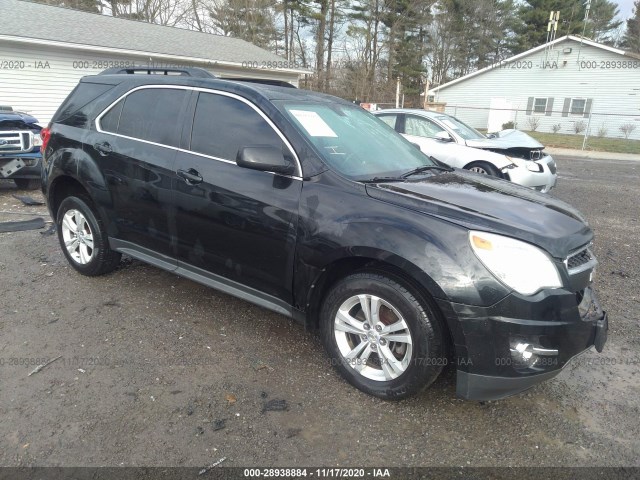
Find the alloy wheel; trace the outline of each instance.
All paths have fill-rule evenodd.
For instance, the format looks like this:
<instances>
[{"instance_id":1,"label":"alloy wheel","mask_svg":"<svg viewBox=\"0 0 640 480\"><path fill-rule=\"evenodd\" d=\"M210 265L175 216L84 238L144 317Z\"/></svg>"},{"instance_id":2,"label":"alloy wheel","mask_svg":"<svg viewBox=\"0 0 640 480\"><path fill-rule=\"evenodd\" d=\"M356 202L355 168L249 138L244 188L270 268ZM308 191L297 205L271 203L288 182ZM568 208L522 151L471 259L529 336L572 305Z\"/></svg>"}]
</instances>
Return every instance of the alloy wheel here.
<instances>
[{"instance_id":1,"label":"alloy wheel","mask_svg":"<svg viewBox=\"0 0 640 480\"><path fill-rule=\"evenodd\" d=\"M378 381L389 381L397 378L405 372L411 360L413 348L412 336L406 321L397 309L382 298L367 294L361 294L350 297L341 304L334 319L334 336L344 362L364 377Z\"/></svg>"},{"instance_id":2,"label":"alloy wheel","mask_svg":"<svg viewBox=\"0 0 640 480\"><path fill-rule=\"evenodd\" d=\"M62 222L62 233L65 247L73 260L78 264L85 265L90 262L95 252L94 245L93 233L86 218L79 210L72 209L65 212Z\"/></svg>"}]
</instances>

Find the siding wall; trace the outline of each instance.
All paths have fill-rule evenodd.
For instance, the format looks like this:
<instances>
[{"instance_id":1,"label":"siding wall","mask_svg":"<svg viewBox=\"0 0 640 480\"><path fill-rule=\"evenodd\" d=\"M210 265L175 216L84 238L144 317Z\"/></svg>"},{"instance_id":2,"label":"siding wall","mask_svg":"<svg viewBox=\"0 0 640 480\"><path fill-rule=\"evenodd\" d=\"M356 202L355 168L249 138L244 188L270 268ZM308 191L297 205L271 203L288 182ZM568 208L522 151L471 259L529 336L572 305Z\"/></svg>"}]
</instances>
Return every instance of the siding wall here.
<instances>
[{"instance_id":1,"label":"siding wall","mask_svg":"<svg viewBox=\"0 0 640 480\"><path fill-rule=\"evenodd\" d=\"M619 126L629 123L637 125L630 138L640 139L640 61L598 48L579 44L572 40L567 40L556 45L548 55L543 51L526 56L503 67L498 67L433 93L437 102L447 102L446 111L477 128L487 128L491 98L505 98L518 112L512 112L511 118L517 122L519 129L530 130L527 112L530 97L553 98L552 113L540 115L530 114L539 118L538 131L551 132L554 124L561 124L560 133L574 133L573 126L577 121L589 122L587 117L574 115L562 116L567 97L592 99L591 106L592 114L591 135L595 135L602 126L606 127L608 137L624 137ZM619 117L598 115L604 113L614 113L623 115ZM571 48L571 53L563 53L566 48ZM623 68L620 62L625 62L627 68ZM589 64L598 68L586 68Z\"/></svg>"},{"instance_id":2,"label":"siding wall","mask_svg":"<svg viewBox=\"0 0 640 480\"><path fill-rule=\"evenodd\" d=\"M0 41L0 105L12 106L14 110L24 111L35 116L41 125L46 125L62 102L83 76L96 74L110 66L108 62L133 62L137 65L145 65L150 61L149 57L120 55L108 53L102 54L63 48L44 48ZM209 71L220 77L255 77L287 81L298 86L298 74L255 69L222 67L215 67ZM162 66L177 64L184 66L188 63L154 59L157 62L164 62Z\"/></svg>"}]
</instances>

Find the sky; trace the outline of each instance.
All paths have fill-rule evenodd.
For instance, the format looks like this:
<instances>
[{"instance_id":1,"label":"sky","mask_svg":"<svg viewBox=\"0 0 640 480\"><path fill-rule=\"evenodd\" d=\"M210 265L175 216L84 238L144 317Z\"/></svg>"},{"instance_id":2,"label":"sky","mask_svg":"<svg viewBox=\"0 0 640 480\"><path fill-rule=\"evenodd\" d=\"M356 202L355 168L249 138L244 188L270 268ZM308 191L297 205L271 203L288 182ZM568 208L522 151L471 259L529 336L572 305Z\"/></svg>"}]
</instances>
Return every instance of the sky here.
<instances>
[{"instance_id":1,"label":"sky","mask_svg":"<svg viewBox=\"0 0 640 480\"><path fill-rule=\"evenodd\" d=\"M634 0L615 0L614 4L617 3L620 11L619 18L625 20L630 17L631 17L633 8Z\"/></svg>"}]
</instances>

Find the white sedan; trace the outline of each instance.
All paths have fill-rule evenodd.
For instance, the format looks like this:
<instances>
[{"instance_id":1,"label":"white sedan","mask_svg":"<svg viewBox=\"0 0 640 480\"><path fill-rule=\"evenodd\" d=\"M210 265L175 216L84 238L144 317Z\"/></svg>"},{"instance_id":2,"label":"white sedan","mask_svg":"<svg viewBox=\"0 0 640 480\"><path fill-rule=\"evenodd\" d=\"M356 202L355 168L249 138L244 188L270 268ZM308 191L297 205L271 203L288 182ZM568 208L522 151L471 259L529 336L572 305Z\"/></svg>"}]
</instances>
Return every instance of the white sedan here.
<instances>
[{"instance_id":1,"label":"white sedan","mask_svg":"<svg viewBox=\"0 0 640 480\"><path fill-rule=\"evenodd\" d=\"M392 127L410 141L420 147L421 151L453 167L466 169L477 173L500 177L544 193L548 192L555 186L557 179L555 162L551 156L542 153L542 145L534 145L535 140L518 131L512 131L511 135L518 140L517 146L506 142L509 132L505 130L506 135L502 137L487 137L453 117L442 113L414 109L391 109L371 112ZM524 147L525 141L530 142ZM504 154L498 151L505 150Z\"/></svg>"}]
</instances>

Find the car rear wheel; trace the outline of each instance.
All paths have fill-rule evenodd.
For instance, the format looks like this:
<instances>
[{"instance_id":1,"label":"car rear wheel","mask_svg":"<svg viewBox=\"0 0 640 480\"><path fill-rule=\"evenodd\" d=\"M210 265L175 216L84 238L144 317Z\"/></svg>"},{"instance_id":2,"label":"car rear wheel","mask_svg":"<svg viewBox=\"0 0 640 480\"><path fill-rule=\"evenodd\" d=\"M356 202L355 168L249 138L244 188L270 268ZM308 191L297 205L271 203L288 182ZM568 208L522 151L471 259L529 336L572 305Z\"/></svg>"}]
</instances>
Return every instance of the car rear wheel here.
<instances>
[{"instance_id":1,"label":"car rear wheel","mask_svg":"<svg viewBox=\"0 0 640 480\"><path fill-rule=\"evenodd\" d=\"M99 220L92 207L92 203L89 198L82 196L72 196L66 198L61 202L57 215L57 230L60 244L65 255L71 266L84 275L95 276L104 274L113 271L120 262L121 254L110 249L106 232L101 220Z\"/></svg>"},{"instance_id":2,"label":"car rear wheel","mask_svg":"<svg viewBox=\"0 0 640 480\"><path fill-rule=\"evenodd\" d=\"M434 309L426 301L420 301L400 279L375 272L364 272L348 276L333 286L325 298L321 312L321 335L328 354L341 375L355 387L369 394L385 399L401 399L412 395L427 387L437 378L446 362L442 325Z\"/></svg>"},{"instance_id":3,"label":"car rear wheel","mask_svg":"<svg viewBox=\"0 0 640 480\"><path fill-rule=\"evenodd\" d=\"M497 168L491 164L486 162L473 162L464 168L475 173L483 174L496 177L501 177L501 176Z\"/></svg>"},{"instance_id":4,"label":"car rear wheel","mask_svg":"<svg viewBox=\"0 0 640 480\"><path fill-rule=\"evenodd\" d=\"M41 187L41 179L22 179L13 179L18 189L25 190L35 190Z\"/></svg>"}]
</instances>

